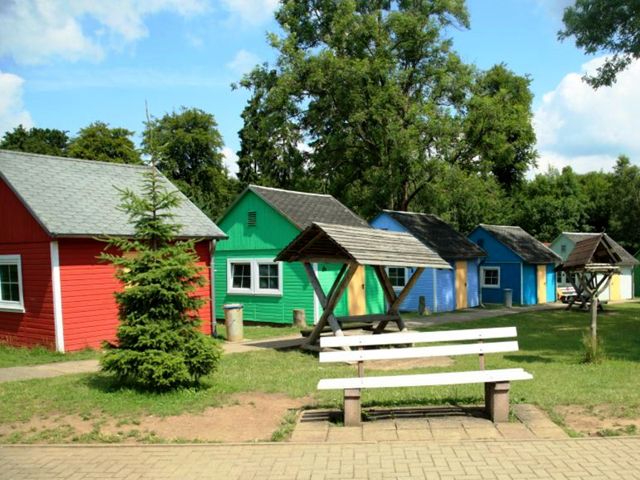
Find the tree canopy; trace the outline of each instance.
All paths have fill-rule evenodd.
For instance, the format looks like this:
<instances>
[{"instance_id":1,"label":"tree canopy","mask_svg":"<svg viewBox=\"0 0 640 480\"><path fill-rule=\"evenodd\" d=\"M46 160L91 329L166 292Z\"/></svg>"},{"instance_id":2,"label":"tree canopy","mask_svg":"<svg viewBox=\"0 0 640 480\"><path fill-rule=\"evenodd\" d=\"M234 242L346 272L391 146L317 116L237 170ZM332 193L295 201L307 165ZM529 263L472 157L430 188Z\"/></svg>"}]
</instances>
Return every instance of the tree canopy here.
<instances>
[{"instance_id":1,"label":"tree canopy","mask_svg":"<svg viewBox=\"0 0 640 480\"><path fill-rule=\"evenodd\" d=\"M585 75L585 79L592 87L610 86L615 82L618 74L625 69L634 60L640 58L640 3L636 0L576 0L575 4L565 9L563 19L565 28L559 32L559 39L574 37L577 46L589 54L603 52L610 55L598 69L596 75Z\"/></svg>"},{"instance_id":2,"label":"tree canopy","mask_svg":"<svg viewBox=\"0 0 640 480\"><path fill-rule=\"evenodd\" d=\"M152 154L151 145L156 145L155 150L158 168L170 179L174 182L187 197L212 218L216 218L227 206L236 192L236 185L223 163L223 141L218 129L214 116L199 109L183 107L179 112L168 113L160 118L153 118L147 122L143 135L142 145L145 153Z\"/></svg>"},{"instance_id":3,"label":"tree canopy","mask_svg":"<svg viewBox=\"0 0 640 480\"><path fill-rule=\"evenodd\" d=\"M102 161L118 163L135 164L143 164L140 155L131 138L135 132L122 128L112 128L106 123L97 120L79 131L77 136L72 139L69 145L67 153L71 157Z\"/></svg>"},{"instance_id":4,"label":"tree canopy","mask_svg":"<svg viewBox=\"0 0 640 480\"><path fill-rule=\"evenodd\" d=\"M241 132L240 179L288 188L321 190L335 195L364 215L369 215L381 208L407 209L434 178L439 163L460 164L469 171L481 172L485 177L496 176L502 184L510 186L520 181L535 158L528 79L517 76L501 65L487 72L480 72L460 59L445 32L449 27L468 28L468 15L463 1L421 2L285 0L275 16L285 34L270 36L271 45L279 52L276 64L257 67L239 83L252 92L243 114L245 123Z\"/></svg>"},{"instance_id":5,"label":"tree canopy","mask_svg":"<svg viewBox=\"0 0 640 480\"><path fill-rule=\"evenodd\" d=\"M34 127L26 130L21 124L12 130L5 133L0 144L0 148L10 150L49 155L62 156L66 156L69 143L69 138L66 131L56 129L40 128Z\"/></svg>"}]
</instances>

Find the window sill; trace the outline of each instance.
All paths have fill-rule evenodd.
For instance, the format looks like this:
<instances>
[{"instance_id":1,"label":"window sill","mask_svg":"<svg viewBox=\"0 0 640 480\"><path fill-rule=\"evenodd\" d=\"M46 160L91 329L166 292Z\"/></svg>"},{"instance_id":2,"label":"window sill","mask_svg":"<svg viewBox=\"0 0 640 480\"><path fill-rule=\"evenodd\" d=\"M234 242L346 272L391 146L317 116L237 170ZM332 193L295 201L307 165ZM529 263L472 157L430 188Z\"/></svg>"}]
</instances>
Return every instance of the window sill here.
<instances>
[{"instance_id":1,"label":"window sill","mask_svg":"<svg viewBox=\"0 0 640 480\"><path fill-rule=\"evenodd\" d=\"M493 285L482 285L481 288L494 289L499 289L502 288L498 285L499 286Z\"/></svg>"},{"instance_id":2,"label":"window sill","mask_svg":"<svg viewBox=\"0 0 640 480\"><path fill-rule=\"evenodd\" d=\"M15 313L25 313L25 310L23 306L16 306L0 305L0 312Z\"/></svg>"},{"instance_id":3,"label":"window sill","mask_svg":"<svg viewBox=\"0 0 640 480\"><path fill-rule=\"evenodd\" d=\"M282 292L265 292L243 291L227 291L227 295L247 296L260 297L282 297Z\"/></svg>"}]
</instances>

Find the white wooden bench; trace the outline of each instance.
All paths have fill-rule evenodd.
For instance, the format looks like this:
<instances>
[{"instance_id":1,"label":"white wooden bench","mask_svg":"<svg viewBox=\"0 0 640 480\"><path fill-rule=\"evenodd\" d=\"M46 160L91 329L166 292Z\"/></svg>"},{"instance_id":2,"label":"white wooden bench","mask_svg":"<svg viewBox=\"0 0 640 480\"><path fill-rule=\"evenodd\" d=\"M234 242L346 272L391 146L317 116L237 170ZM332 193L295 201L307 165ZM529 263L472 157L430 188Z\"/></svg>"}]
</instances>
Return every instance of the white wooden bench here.
<instances>
[{"instance_id":1,"label":"white wooden bench","mask_svg":"<svg viewBox=\"0 0 640 480\"><path fill-rule=\"evenodd\" d=\"M323 348L356 348L360 350L338 351L321 351L319 358L320 362L358 362L358 377L324 379L319 381L317 389L322 390L344 390L344 426L358 426L361 422L361 390L371 388L413 387L485 383L485 408L491 419L496 423L508 421L509 407L509 390L511 381L532 379L532 375L520 368L489 370L484 369L484 355L490 353L518 351L518 344L515 340L485 342L488 340L513 338L517 336L516 327L504 327L432 332L406 332L372 335L362 335L331 337L322 337L319 344ZM391 360L463 355L478 354L480 361L480 369L476 371L364 377L364 361ZM472 343L464 343L428 346L414 346L424 343L465 342L476 341Z\"/></svg>"}]
</instances>

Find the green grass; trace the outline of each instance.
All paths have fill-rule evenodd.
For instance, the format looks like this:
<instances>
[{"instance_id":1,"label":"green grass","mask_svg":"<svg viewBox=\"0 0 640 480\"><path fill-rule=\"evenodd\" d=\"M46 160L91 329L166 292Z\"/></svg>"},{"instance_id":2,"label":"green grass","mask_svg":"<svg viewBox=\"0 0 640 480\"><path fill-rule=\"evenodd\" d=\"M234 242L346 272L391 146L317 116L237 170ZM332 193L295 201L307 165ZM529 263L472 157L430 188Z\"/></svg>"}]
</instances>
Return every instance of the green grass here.
<instances>
[{"instance_id":1,"label":"green grass","mask_svg":"<svg viewBox=\"0 0 640 480\"><path fill-rule=\"evenodd\" d=\"M88 349L77 352L69 353L62 353L56 352L41 346L28 348L26 347L17 347L0 344L0 368L19 366L25 366L42 364L74 360L81 360L99 358L99 351Z\"/></svg>"},{"instance_id":2,"label":"green grass","mask_svg":"<svg viewBox=\"0 0 640 480\"><path fill-rule=\"evenodd\" d=\"M258 340L300 334L300 329L289 325L276 326L272 325L245 325L243 327L243 332L244 340ZM226 339L226 329L224 323L217 323L217 329L218 337L221 339Z\"/></svg>"},{"instance_id":3,"label":"green grass","mask_svg":"<svg viewBox=\"0 0 640 480\"><path fill-rule=\"evenodd\" d=\"M86 374L0 384L0 424L42 416L76 414L90 418L109 416L133 423L142 415L174 415L183 412L201 412L207 407L228 403L231 394L252 391L283 393L293 397L312 396L321 407L341 407L342 392L316 391L317 381L322 378L356 375L354 366L319 364L316 355L295 350L285 351L264 350L223 356L217 373L204 379L200 387L156 394L118 386L110 376L102 374ZM512 383L511 401L537 404L552 412L554 406L571 404L587 406L610 405L613 416L620 412L631 417L640 415L640 303L608 306L606 312L599 316L599 330L607 349L607 360L601 364L584 364L581 338L590 321L589 314L581 312L549 311L511 315L461 324L439 325L435 330L507 326L516 325L521 350L513 353L487 355L487 368L521 367L535 375L533 380ZM382 389L368 390L363 393L363 405L467 404L483 402L483 388L480 384L431 388ZM478 369L478 357L456 357L455 366L448 368L413 369L411 373ZM391 373L369 369L366 375L386 375Z\"/></svg>"}]
</instances>

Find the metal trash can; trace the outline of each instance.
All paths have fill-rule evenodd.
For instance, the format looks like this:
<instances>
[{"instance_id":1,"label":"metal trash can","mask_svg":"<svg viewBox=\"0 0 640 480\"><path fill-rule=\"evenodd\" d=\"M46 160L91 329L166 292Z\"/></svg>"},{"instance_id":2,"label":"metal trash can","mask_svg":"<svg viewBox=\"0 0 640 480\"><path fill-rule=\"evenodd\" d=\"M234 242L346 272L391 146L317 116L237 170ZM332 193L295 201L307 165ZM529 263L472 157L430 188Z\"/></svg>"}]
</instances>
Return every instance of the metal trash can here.
<instances>
[{"instance_id":1,"label":"metal trash can","mask_svg":"<svg viewBox=\"0 0 640 480\"><path fill-rule=\"evenodd\" d=\"M504 306L508 308L512 308L512 289L504 289Z\"/></svg>"},{"instance_id":2,"label":"metal trash can","mask_svg":"<svg viewBox=\"0 0 640 480\"><path fill-rule=\"evenodd\" d=\"M226 304L222 306L224 311L227 341L234 342L239 342L243 340L243 304Z\"/></svg>"}]
</instances>

